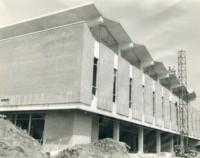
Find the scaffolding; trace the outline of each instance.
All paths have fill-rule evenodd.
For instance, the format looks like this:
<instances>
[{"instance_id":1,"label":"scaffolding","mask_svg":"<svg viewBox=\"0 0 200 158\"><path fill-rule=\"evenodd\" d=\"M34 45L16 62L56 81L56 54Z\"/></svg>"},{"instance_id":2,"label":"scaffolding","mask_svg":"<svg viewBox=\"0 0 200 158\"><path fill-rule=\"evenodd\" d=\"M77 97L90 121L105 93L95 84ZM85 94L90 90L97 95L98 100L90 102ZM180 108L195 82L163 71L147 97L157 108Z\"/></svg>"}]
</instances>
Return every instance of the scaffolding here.
<instances>
[{"instance_id":1,"label":"scaffolding","mask_svg":"<svg viewBox=\"0 0 200 158\"><path fill-rule=\"evenodd\" d=\"M189 144L188 137L189 131L188 106L187 81L187 70L186 55L186 51L182 50L181 50L179 51L178 52L178 75L180 82L179 100L179 104L178 108L179 112L178 121L178 126L180 134L180 149L183 154L189 151Z\"/></svg>"}]
</instances>

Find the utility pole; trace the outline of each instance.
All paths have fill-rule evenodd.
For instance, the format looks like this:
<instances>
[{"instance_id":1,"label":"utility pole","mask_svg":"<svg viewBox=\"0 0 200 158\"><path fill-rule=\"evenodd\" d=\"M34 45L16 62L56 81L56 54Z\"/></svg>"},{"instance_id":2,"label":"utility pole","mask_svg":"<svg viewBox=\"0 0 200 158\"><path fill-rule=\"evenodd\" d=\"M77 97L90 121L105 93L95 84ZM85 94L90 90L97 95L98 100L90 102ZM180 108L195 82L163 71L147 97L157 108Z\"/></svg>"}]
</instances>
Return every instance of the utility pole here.
<instances>
[{"instance_id":1,"label":"utility pole","mask_svg":"<svg viewBox=\"0 0 200 158\"><path fill-rule=\"evenodd\" d=\"M178 51L178 75L180 83L179 100L179 104L178 109L179 107L178 126L180 134L180 145L181 153L183 154L189 150L188 137L189 128L188 113L188 102L187 85L187 69L186 56L186 52L185 50L182 50Z\"/></svg>"}]
</instances>

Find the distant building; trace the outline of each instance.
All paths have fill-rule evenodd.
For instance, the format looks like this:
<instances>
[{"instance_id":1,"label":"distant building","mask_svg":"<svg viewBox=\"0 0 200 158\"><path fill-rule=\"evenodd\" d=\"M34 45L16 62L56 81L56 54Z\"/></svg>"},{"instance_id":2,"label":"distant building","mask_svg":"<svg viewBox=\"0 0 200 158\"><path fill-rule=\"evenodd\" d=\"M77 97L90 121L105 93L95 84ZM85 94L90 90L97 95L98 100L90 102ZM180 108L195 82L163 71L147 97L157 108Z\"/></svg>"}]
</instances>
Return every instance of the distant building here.
<instances>
[{"instance_id":1,"label":"distant building","mask_svg":"<svg viewBox=\"0 0 200 158\"><path fill-rule=\"evenodd\" d=\"M161 151L172 152L174 146L178 141L179 134L177 124L178 120L177 102L178 104L179 81L175 74L169 74L162 62L154 61L145 46L134 43L120 24L114 21L104 18L99 12L93 4L87 4L58 12L1 28L0 30L0 111L4 114L15 124L28 132L32 136L37 139L43 144L44 150L49 151L57 150L68 145L86 143L107 137L126 142L131 147L130 152L148 152L152 153ZM189 139L190 143L194 148L200 137L200 129L199 124L200 116L194 109L190 108L189 123Z\"/></svg>"}]
</instances>

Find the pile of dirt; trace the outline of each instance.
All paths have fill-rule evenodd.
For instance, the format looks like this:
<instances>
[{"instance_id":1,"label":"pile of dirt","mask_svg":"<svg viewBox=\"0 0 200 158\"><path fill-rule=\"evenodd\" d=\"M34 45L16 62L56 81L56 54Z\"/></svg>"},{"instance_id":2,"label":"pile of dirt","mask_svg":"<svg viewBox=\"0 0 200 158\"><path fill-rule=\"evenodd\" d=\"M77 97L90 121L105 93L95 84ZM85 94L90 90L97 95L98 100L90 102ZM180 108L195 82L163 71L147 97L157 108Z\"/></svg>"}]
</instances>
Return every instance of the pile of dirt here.
<instances>
[{"instance_id":1,"label":"pile of dirt","mask_svg":"<svg viewBox=\"0 0 200 158\"><path fill-rule=\"evenodd\" d=\"M128 153L127 146L126 144L112 140L113 139L105 139L94 142L93 142L89 144L80 145L76 145L72 147L66 149L58 153L58 155L54 157L57 158L130 158Z\"/></svg>"},{"instance_id":2,"label":"pile of dirt","mask_svg":"<svg viewBox=\"0 0 200 158\"><path fill-rule=\"evenodd\" d=\"M46 157L41 151L41 145L35 140L26 133L26 132L19 129L13 125L10 121L0 118L0 158L46 158Z\"/></svg>"}]
</instances>

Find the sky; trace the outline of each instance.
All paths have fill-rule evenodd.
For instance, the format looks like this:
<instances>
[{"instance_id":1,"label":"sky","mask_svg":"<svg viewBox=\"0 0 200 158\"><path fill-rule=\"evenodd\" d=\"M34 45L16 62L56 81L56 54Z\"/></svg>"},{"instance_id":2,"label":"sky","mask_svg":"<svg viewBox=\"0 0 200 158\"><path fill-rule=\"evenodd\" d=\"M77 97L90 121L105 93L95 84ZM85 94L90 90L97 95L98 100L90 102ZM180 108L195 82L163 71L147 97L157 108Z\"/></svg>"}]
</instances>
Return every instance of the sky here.
<instances>
[{"instance_id":1,"label":"sky","mask_svg":"<svg viewBox=\"0 0 200 158\"><path fill-rule=\"evenodd\" d=\"M121 23L124 28L128 33L135 43L144 44L147 48L155 60L161 61L167 66L177 67L177 51L181 49L186 50L187 54L187 65L188 87L195 90L197 94L197 99L192 104L200 109L200 51L199 53L200 47L200 0L93 0L95 1L87 0L0 0L0 27L38 16L70 7L88 2L94 2L99 11L106 17Z\"/></svg>"}]
</instances>

